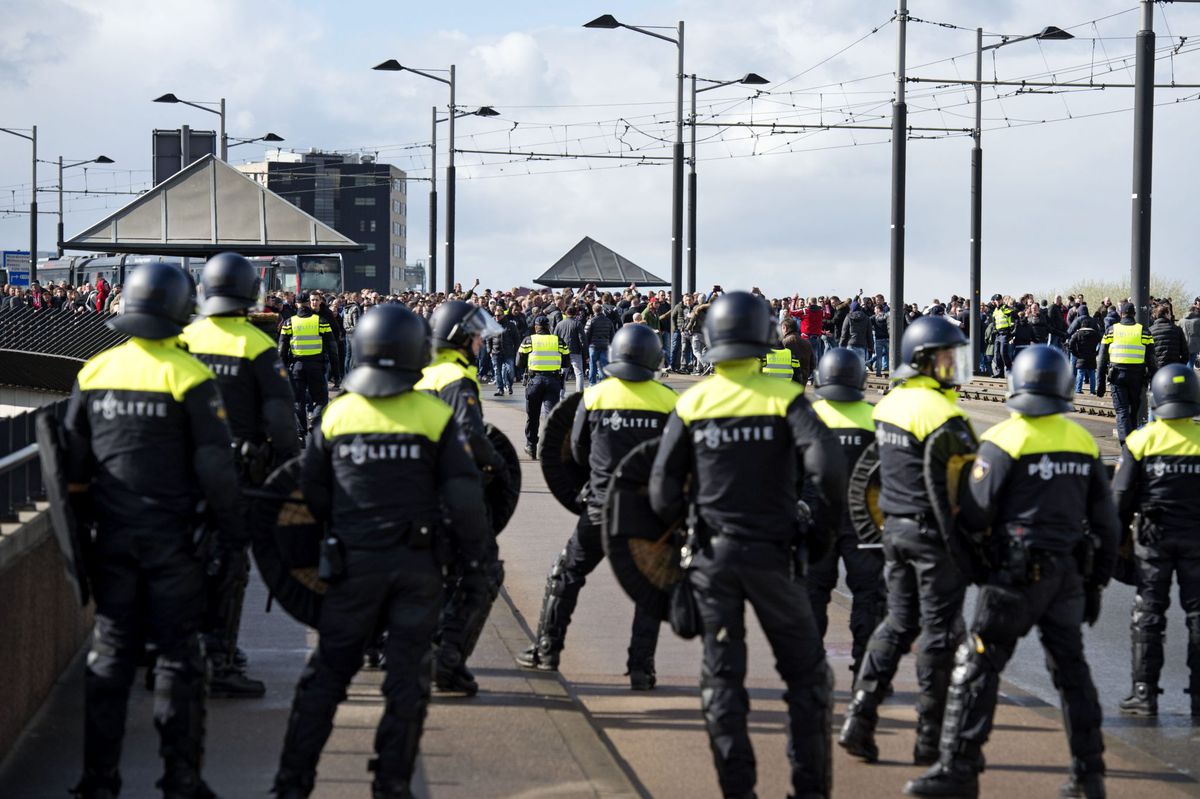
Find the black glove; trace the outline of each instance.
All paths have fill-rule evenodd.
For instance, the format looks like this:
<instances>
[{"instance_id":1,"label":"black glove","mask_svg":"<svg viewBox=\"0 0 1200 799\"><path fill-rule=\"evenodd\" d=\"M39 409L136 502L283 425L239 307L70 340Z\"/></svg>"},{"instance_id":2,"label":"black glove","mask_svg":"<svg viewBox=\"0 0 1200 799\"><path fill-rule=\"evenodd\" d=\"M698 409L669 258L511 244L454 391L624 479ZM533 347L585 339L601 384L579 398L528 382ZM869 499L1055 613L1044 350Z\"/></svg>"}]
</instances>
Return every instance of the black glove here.
<instances>
[{"instance_id":1,"label":"black glove","mask_svg":"<svg viewBox=\"0 0 1200 799\"><path fill-rule=\"evenodd\" d=\"M1099 618L1101 610L1101 598L1103 587L1097 584L1088 583L1085 587L1085 608L1084 621L1090 626L1094 626Z\"/></svg>"},{"instance_id":2,"label":"black glove","mask_svg":"<svg viewBox=\"0 0 1200 799\"><path fill-rule=\"evenodd\" d=\"M1100 398L1104 398L1106 391L1106 385L1105 381L1103 377L1101 377L1097 385L1096 396Z\"/></svg>"},{"instance_id":3,"label":"black glove","mask_svg":"<svg viewBox=\"0 0 1200 799\"><path fill-rule=\"evenodd\" d=\"M83 530L89 530L95 523L95 507L92 491L72 491L68 493L68 501L79 528Z\"/></svg>"}]
</instances>

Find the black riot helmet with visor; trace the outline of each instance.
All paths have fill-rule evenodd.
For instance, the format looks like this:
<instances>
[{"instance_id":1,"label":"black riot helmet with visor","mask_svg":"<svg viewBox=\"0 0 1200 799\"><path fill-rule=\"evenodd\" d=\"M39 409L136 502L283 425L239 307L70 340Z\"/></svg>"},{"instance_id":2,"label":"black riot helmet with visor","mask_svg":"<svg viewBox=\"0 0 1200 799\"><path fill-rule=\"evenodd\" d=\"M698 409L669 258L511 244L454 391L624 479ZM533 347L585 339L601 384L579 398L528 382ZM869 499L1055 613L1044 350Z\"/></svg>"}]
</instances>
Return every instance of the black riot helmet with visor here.
<instances>
[{"instance_id":1,"label":"black riot helmet with visor","mask_svg":"<svg viewBox=\"0 0 1200 799\"><path fill-rule=\"evenodd\" d=\"M485 308L459 300L450 300L439 305L430 317L430 324L435 349L468 349L474 337L479 336L484 340L503 334L503 328Z\"/></svg>"},{"instance_id":2,"label":"black riot helmet with visor","mask_svg":"<svg viewBox=\"0 0 1200 799\"><path fill-rule=\"evenodd\" d=\"M913 321L904 331L901 340L899 364L892 375L893 379L904 379L920 375L931 377L944 388L966 385L972 377L971 351L968 340L957 325L942 316L922 316Z\"/></svg>"}]
</instances>

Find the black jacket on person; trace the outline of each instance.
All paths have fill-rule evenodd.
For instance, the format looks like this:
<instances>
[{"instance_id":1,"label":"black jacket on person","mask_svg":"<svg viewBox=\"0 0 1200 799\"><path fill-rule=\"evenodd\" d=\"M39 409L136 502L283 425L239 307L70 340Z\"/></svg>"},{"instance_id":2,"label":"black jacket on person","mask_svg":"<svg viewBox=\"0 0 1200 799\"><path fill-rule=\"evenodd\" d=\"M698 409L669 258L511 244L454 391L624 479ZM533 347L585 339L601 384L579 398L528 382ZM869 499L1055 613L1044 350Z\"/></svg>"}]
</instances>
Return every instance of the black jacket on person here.
<instances>
[{"instance_id":1,"label":"black jacket on person","mask_svg":"<svg viewBox=\"0 0 1200 799\"><path fill-rule=\"evenodd\" d=\"M1081 369L1097 369L1097 360L1101 338L1101 333L1090 316L1082 315L1078 318L1083 321L1076 329L1067 342L1067 350L1074 358L1074 367Z\"/></svg>"},{"instance_id":2,"label":"black jacket on person","mask_svg":"<svg viewBox=\"0 0 1200 799\"><path fill-rule=\"evenodd\" d=\"M493 356L497 355L505 359L515 359L520 341L523 337L520 332L518 324L515 317L509 316L503 318L500 323L504 331L499 335L493 337L487 340L488 352Z\"/></svg>"},{"instance_id":3,"label":"black jacket on person","mask_svg":"<svg viewBox=\"0 0 1200 799\"><path fill-rule=\"evenodd\" d=\"M566 316L556 324L553 331L568 347L571 354L580 354L584 351L583 326L575 316Z\"/></svg>"},{"instance_id":4,"label":"black jacket on person","mask_svg":"<svg viewBox=\"0 0 1200 799\"><path fill-rule=\"evenodd\" d=\"M874 344L874 335L872 331L872 323L865 312L856 309L847 314L840 330L840 346L845 347L861 348L873 352Z\"/></svg>"},{"instance_id":5,"label":"black jacket on person","mask_svg":"<svg viewBox=\"0 0 1200 799\"><path fill-rule=\"evenodd\" d=\"M1154 349L1156 363L1161 366L1173 363L1186 363L1189 356L1186 338L1181 328L1169 319L1161 318L1154 321L1150 327L1149 331L1154 340Z\"/></svg>"},{"instance_id":6,"label":"black jacket on person","mask_svg":"<svg viewBox=\"0 0 1200 799\"><path fill-rule=\"evenodd\" d=\"M590 347L608 348L616 328L612 321L604 312L590 319L584 329L583 338L585 344Z\"/></svg>"}]
</instances>

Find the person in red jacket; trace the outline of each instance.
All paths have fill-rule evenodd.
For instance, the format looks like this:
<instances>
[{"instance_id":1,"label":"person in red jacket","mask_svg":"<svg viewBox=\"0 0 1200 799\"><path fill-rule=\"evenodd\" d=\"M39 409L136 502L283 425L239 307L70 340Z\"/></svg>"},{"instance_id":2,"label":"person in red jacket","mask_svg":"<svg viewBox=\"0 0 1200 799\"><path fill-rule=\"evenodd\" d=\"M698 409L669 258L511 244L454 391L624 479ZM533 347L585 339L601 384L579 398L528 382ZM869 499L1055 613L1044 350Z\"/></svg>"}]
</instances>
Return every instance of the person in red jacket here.
<instances>
[{"instance_id":1,"label":"person in red jacket","mask_svg":"<svg viewBox=\"0 0 1200 799\"><path fill-rule=\"evenodd\" d=\"M94 310L97 312L104 312L111 289L110 284L102 277L98 277L96 283L96 298Z\"/></svg>"},{"instance_id":2,"label":"person in red jacket","mask_svg":"<svg viewBox=\"0 0 1200 799\"><path fill-rule=\"evenodd\" d=\"M810 298L803 314L800 318L800 325L801 335L808 340L813 349L814 361L819 361L824 349L823 329L825 313L817 303L816 298Z\"/></svg>"}]
</instances>

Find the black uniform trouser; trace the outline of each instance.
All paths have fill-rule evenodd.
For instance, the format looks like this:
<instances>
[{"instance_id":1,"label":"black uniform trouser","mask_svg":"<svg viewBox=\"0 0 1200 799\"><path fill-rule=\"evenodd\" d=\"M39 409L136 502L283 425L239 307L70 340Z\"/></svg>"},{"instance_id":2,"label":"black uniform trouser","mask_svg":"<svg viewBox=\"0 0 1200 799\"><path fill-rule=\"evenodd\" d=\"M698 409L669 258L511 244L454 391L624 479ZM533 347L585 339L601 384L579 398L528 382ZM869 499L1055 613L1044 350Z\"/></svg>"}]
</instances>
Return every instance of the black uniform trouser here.
<instances>
[{"instance_id":1,"label":"black uniform trouser","mask_svg":"<svg viewBox=\"0 0 1200 799\"><path fill-rule=\"evenodd\" d=\"M857 679L856 689L881 697L894 676L901 657L917 642L916 670L920 693L918 706L918 737L928 742L935 739L941 726L955 651L964 634L962 608L967 581L951 560L936 528L929 523L906 517L889 516L886 520L883 539L885 562L884 574L887 590L887 615L871 636Z\"/></svg>"},{"instance_id":2,"label":"black uniform trouser","mask_svg":"<svg viewBox=\"0 0 1200 799\"><path fill-rule=\"evenodd\" d=\"M1140 581L1140 590L1136 601L1131 625L1135 652L1133 681L1157 685L1164 661L1163 644L1166 627L1166 612L1170 604L1170 592L1173 573L1178 583L1181 605L1185 613L1188 636L1187 659L1190 675L1190 690L1195 702L1200 696L1200 539L1193 530L1165 532L1155 544L1136 543L1135 552Z\"/></svg>"},{"instance_id":3,"label":"black uniform trouser","mask_svg":"<svg viewBox=\"0 0 1200 799\"><path fill-rule=\"evenodd\" d=\"M963 758L978 768L980 750L990 735L995 711L1000 674L1021 639L1037 625L1051 679L1058 690L1075 773L1103 773L1102 711L1084 654L1081 629L1085 607L1084 585L1073 554L1036 553L1032 553L1040 577L1035 582L998 588L986 584L981 590L974 621L971 626L972 640L959 648L941 742L943 760Z\"/></svg>"},{"instance_id":4,"label":"black uniform trouser","mask_svg":"<svg viewBox=\"0 0 1200 799\"><path fill-rule=\"evenodd\" d=\"M442 663L452 667L465 662L473 652L484 627L492 606L497 598L504 581L503 561L499 559L498 542L494 536L487 541L478 570L466 575L458 569L450 569L446 586L446 602L442 612L439 657Z\"/></svg>"},{"instance_id":5,"label":"black uniform trouser","mask_svg":"<svg viewBox=\"0 0 1200 799\"><path fill-rule=\"evenodd\" d=\"M539 438L541 415L550 411L559 400L562 387L561 379L558 372L538 372L534 371L525 389L526 411L527 417L525 435L527 444L536 449Z\"/></svg>"},{"instance_id":6,"label":"black uniform trouser","mask_svg":"<svg viewBox=\"0 0 1200 799\"><path fill-rule=\"evenodd\" d=\"M244 544L223 546L218 551L217 567L214 574L211 564L207 564L205 585L206 593L205 611L201 629L205 639L206 653L218 668L228 665L236 653L242 610L250 572L249 549L250 543L248 539ZM248 503L242 503L242 517L249 523L250 514ZM248 488L253 487L244 480L239 480L239 484Z\"/></svg>"},{"instance_id":7,"label":"black uniform trouser","mask_svg":"<svg viewBox=\"0 0 1200 799\"><path fill-rule=\"evenodd\" d=\"M326 360L324 355L296 358L290 366L290 379L295 399L295 406L298 430L301 437L306 436L308 429L308 404L312 404L314 417L329 403L328 385L326 377Z\"/></svg>"},{"instance_id":8,"label":"black uniform trouser","mask_svg":"<svg viewBox=\"0 0 1200 799\"><path fill-rule=\"evenodd\" d=\"M320 642L307 661L296 690L281 757L277 786L312 786L320 753L332 730L334 714L339 703L346 698L346 688L363 663L363 653L379 626L386 630L386 675L382 688L386 706L375 737L377 760L373 765L377 781L406 782L411 779L430 693L432 643L441 604L442 575L431 550L417 551L399 547L390 551L347 552L345 576L329 587L323 602L318 629Z\"/></svg>"},{"instance_id":9,"label":"black uniform trouser","mask_svg":"<svg viewBox=\"0 0 1200 799\"><path fill-rule=\"evenodd\" d=\"M1138 427L1140 408L1145 387L1145 375L1142 367L1125 367L1117 366L1112 369L1109 384L1113 406L1116 416L1119 441L1123 444L1130 433Z\"/></svg>"},{"instance_id":10,"label":"black uniform trouser","mask_svg":"<svg viewBox=\"0 0 1200 799\"><path fill-rule=\"evenodd\" d=\"M130 688L148 642L156 646L154 719L161 741L160 753L165 761L167 784L182 785L197 778L201 766L204 732L205 667L202 641L198 632L204 607L204 568L195 554L187 526L181 522L178 530L102 529L98 535L90 574L96 605L96 628L86 667L84 759L86 774L116 775L120 759Z\"/></svg>"},{"instance_id":11,"label":"black uniform trouser","mask_svg":"<svg viewBox=\"0 0 1200 799\"><path fill-rule=\"evenodd\" d=\"M884 556L880 549L860 549L857 535L852 531L843 530L836 536L833 548L821 560L809 564L806 574L806 587L820 635L824 638L828 625L828 605L838 580L838 561L844 564L847 586L853 594L849 624L853 639L851 652L854 670L860 663L871 635L886 613L886 591L883 579Z\"/></svg>"},{"instance_id":12,"label":"black uniform trouser","mask_svg":"<svg viewBox=\"0 0 1200 799\"><path fill-rule=\"evenodd\" d=\"M601 527L599 523L590 519L586 511L580 517L573 533L552 567L547 580L546 593L538 634L538 647L546 653L557 653L563 648L567 631L580 593L588 576L604 558ZM661 621L657 616L645 612L641 606L635 604L627 661L628 670L653 668Z\"/></svg>"},{"instance_id":13,"label":"black uniform trouser","mask_svg":"<svg viewBox=\"0 0 1200 799\"><path fill-rule=\"evenodd\" d=\"M788 706L788 750L794 793L799 796L829 796L832 780L830 737L833 680L804 586L793 578L791 554L786 544L717 536L694 557L688 575L697 593L704 627L701 685L702 707L720 785L725 796L750 795L756 783L756 760L746 726L750 700L745 686L747 662L745 603L750 602L773 650L777 670L787 686L784 698Z\"/></svg>"}]
</instances>

